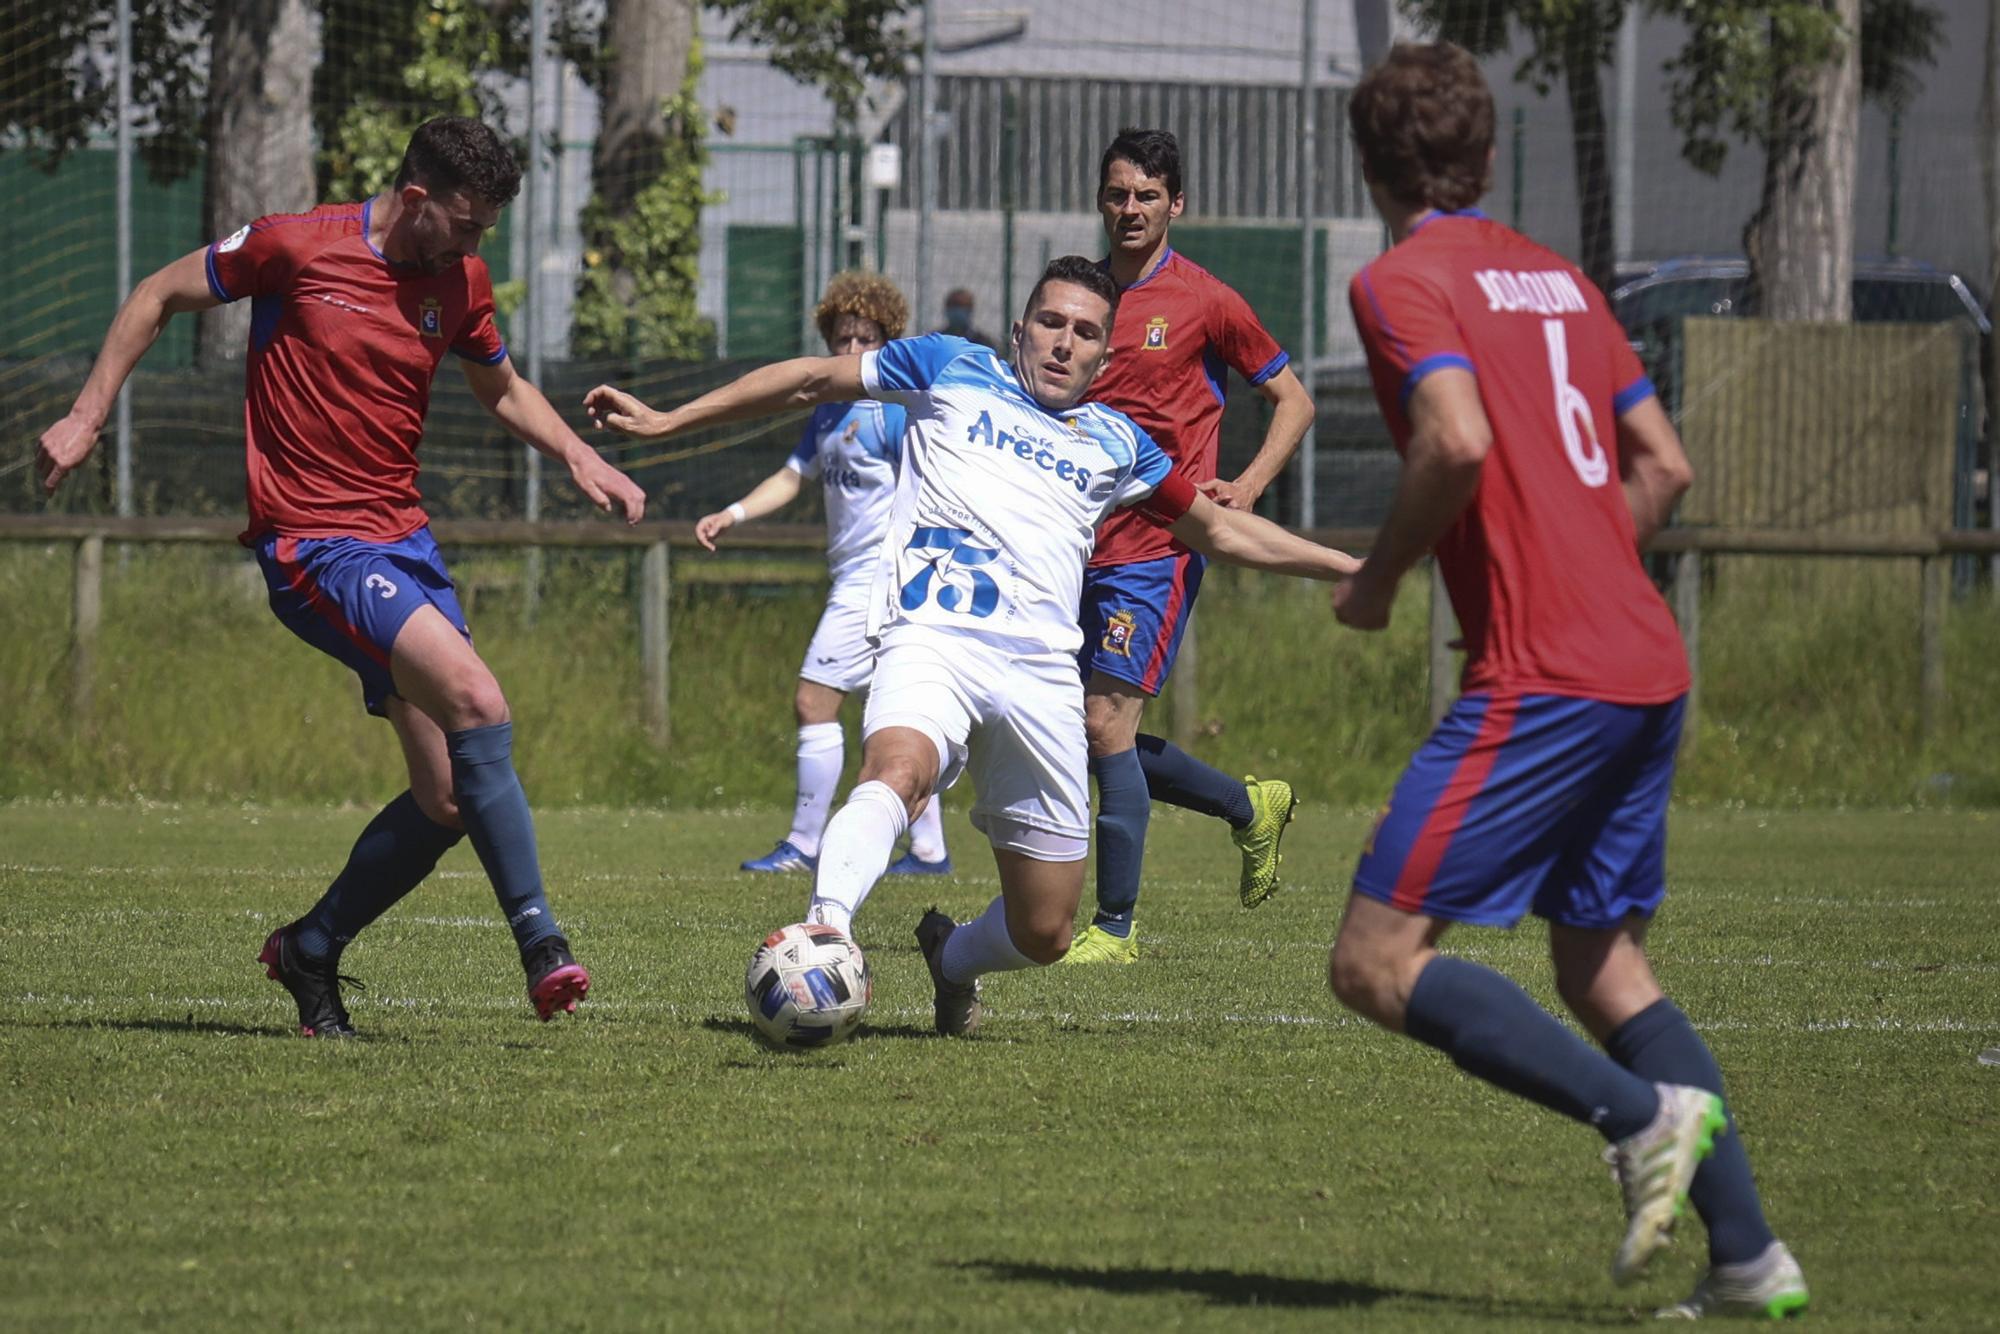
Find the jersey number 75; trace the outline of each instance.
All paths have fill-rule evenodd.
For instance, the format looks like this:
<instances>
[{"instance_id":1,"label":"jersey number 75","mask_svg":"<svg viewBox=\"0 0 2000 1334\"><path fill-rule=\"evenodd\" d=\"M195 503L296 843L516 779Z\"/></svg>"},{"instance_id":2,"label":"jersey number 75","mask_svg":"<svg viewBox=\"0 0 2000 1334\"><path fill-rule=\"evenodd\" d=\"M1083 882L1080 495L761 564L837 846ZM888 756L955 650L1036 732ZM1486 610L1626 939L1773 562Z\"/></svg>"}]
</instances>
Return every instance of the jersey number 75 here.
<instances>
[{"instance_id":1,"label":"jersey number 75","mask_svg":"<svg viewBox=\"0 0 2000 1334\"><path fill-rule=\"evenodd\" d=\"M925 554L923 567L901 588L899 602L904 611L914 611L930 600L934 586L938 605L948 612L963 612L973 617L986 617L996 609L999 599L999 587L991 576L977 567L993 562L998 557L998 549L964 546L965 540L973 535L969 530L944 527L918 527L905 549Z\"/></svg>"}]
</instances>

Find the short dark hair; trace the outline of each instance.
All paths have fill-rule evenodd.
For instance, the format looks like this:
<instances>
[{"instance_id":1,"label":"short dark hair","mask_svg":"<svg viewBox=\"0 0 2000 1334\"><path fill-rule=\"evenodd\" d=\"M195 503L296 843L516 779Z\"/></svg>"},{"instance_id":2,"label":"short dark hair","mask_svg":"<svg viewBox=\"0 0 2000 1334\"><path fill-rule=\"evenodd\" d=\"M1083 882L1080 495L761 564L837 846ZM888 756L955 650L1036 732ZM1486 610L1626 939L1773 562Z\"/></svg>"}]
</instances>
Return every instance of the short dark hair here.
<instances>
[{"instance_id":1,"label":"short dark hair","mask_svg":"<svg viewBox=\"0 0 2000 1334\"><path fill-rule=\"evenodd\" d=\"M1064 282L1079 286L1104 299L1109 307L1106 319L1107 333L1115 318L1120 295L1119 288L1108 272L1096 262L1080 255L1068 255L1052 260L1043 271L1029 295L1023 314L1024 320L1037 309L1044 288L1051 282Z\"/></svg>"},{"instance_id":2,"label":"short dark hair","mask_svg":"<svg viewBox=\"0 0 2000 1334\"><path fill-rule=\"evenodd\" d=\"M1100 159L1099 192L1103 190L1111 164L1119 159L1129 162L1147 176L1164 181L1170 198L1182 195L1182 163L1180 147L1175 136L1165 129L1121 128Z\"/></svg>"},{"instance_id":3,"label":"short dark hair","mask_svg":"<svg viewBox=\"0 0 2000 1334\"><path fill-rule=\"evenodd\" d=\"M1471 207L1489 188L1495 125L1494 101L1476 60L1465 49L1450 42L1396 44L1388 55L1365 73L1349 98L1349 120L1366 176L1402 204L1453 210Z\"/></svg>"},{"instance_id":4,"label":"short dark hair","mask_svg":"<svg viewBox=\"0 0 2000 1334\"><path fill-rule=\"evenodd\" d=\"M498 209L514 200L521 182L521 168L512 148L496 131L475 118L447 116L427 120L412 135L394 181L395 189L414 183L435 194L465 194Z\"/></svg>"}]
</instances>

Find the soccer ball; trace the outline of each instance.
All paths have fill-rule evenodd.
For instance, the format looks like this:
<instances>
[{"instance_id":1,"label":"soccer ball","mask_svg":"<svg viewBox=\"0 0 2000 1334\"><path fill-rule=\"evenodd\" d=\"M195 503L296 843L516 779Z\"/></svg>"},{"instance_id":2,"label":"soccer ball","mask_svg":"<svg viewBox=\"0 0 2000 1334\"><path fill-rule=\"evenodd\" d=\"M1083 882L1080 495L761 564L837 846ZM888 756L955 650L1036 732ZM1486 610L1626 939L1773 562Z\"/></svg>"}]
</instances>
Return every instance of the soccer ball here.
<instances>
[{"instance_id":1,"label":"soccer ball","mask_svg":"<svg viewBox=\"0 0 2000 1334\"><path fill-rule=\"evenodd\" d=\"M784 927L766 937L754 952L746 974L746 998L752 1020L763 1036L776 1045L799 1048L829 1045L850 1037L864 1016L872 997L872 979L863 953L843 932L829 925L803 923Z\"/></svg>"}]
</instances>

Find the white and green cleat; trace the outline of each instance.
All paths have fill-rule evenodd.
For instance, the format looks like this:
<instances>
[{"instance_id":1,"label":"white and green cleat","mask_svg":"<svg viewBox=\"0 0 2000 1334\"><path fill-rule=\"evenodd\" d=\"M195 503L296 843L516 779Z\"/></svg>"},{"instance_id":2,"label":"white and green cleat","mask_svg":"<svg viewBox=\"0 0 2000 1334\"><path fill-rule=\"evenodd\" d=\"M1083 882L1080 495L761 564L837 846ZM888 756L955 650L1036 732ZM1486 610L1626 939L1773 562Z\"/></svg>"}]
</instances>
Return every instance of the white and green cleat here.
<instances>
[{"instance_id":1,"label":"white and green cleat","mask_svg":"<svg viewBox=\"0 0 2000 1334\"><path fill-rule=\"evenodd\" d=\"M1783 1243L1775 1240L1761 1255L1744 1263L1713 1265L1700 1279L1691 1295L1682 1302L1656 1311L1658 1318L1690 1320L1726 1316L1778 1320L1805 1314L1810 1299L1800 1266Z\"/></svg>"},{"instance_id":2,"label":"white and green cleat","mask_svg":"<svg viewBox=\"0 0 2000 1334\"><path fill-rule=\"evenodd\" d=\"M1628 1225L1611 1270L1614 1282L1624 1285L1639 1277L1654 1254L1668 1244L1674 1225L1685 1209L1687 1192L1700 1162L1712 1152L1716 1136L1726 1132L1728 1122L1721 1098L1693 1086L1656 1084L1661 1106L1648 1127L1606 1148L1605 1156L1623 1193Z\"/></svg>"},{"instance_id":3,"label":"white and green cleat","mask_svg":"<svg viewBox=\"0 0 2000 1334\"><path fill-rule=\"evenodd\" d=\"M1252 818L1248 825L1232 831L1232 837L1242 854L1242 868L1239 889L1240 900L1245 908L1256 908L1279 888L1280 843L1285 827L1292 821L1298 801L1290 784L1282 780L1260 780L1247 775L1244 781L1252 810Z\"/></svg>"},{"instance_id":4,"label":"white and green cleat","mask_svg":"<svg viewBox=\"0 0 2000 1334\"><path fill-rule=\"evenodd\" d=\"M1094 924L1074 938L1067 953L1063 956L1062 963L1079 965L1102 964L1130 964L1138 962L1139 952L1135 929L1125 937L1117 936Z\"/></svg>"}]
</instances>

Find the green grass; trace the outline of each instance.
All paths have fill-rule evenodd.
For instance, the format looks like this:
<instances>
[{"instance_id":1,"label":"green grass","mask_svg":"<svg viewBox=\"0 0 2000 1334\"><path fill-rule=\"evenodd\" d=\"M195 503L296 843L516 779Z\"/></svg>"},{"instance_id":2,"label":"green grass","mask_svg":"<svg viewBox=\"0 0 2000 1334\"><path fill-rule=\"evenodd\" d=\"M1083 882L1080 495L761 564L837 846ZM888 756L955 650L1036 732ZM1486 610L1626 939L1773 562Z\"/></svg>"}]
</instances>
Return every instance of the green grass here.
<instances>
[{"instance_id":1,"label":"green grass","mask_svg":"<svg viewBox=\"0 0 2000 1334\"><path fill-rule=\"evenodd\" d=\"M0 798L70 796L171 800L360 801L393 791L399 759L386 727L362 714L353 675L295 639L271 619L247 554L151 545L108 554L96 705L84 716L69 707L68 642L69 548L0 544L0 697ZM1789 806L2000 806L2000 607L1986 591L1955 601L1946 627L1949 701L1935 739L1919 740L1914 565L1724 561L1704 609L1701 709L1695 747L1684 758L1676 794L1687 803ZM517 760L536 803L728 808L790 801L795 736L790 701L801 655L820 609L820 586L741 582L754 567L741 560L720 585L678 580L672 610L672 746L658 749L641 732L633 563L621 555L548 553L546 590L533 621L524 615L516 558L477 550L451 553L479 643L507 692L518 723ZM1426 728L1426 588L1414 579L1387 634L1363 637L1334 626L1323 586L1218 569L1209 573L1199 607L1198 756L1229 771L1290 777L1308 798L1354 809L1379 805ZM1171 688L1151 712L1153 727L1168 728L1176 713ZM681 555L676 570L717 572L711 558Z\"/></svg>"},{"instance_id":2,"label":"green grass","mask_svg":"<svg viewBox=\"0 0 2000 1334\"><path fill-rule=\"evenodd\" d=\"M879 980L871 1026L850 1046L800 1057L761 1049L742 1018L741 972L760 933L801 913L804 883L724 870L771 840L780 814L600 809L545 813L539 824L555 899L597 984L575 1020L536 1025L477 864L464 848L347 955L363 1042L318 1045L289 1038L289 1000L251 961L265 932L310 902L367 814L359 809L69 802L0 804L0 1328L1047 1329L1541 1329L1629 1325L1693 1281L1701 1248L1698 1226L1632 1291L1604 1277L1620 1223L1593 1134L1464 1079L1433 1053L1344 1019L1323 986L1324 950L1364 821L1308 805L1288 841L1289 890L1255 914L1235 907L1233 852L1213 822L1156 816L1137 967L1008 975L991 981L989 1026L969 1043L928 1037L928 987L908 929L931 900L966 917L994 892L989 860L960 818L950 824L964 879L883 885L859 923ZM1821 1329L1994 1328L2000 1201L2000 1073L1972 1059L2000 1038L1992 864L2000 820L1977 813L1774 815L1712 811L1677 816L1670 904L1653 936L1659 971L1723 1060L1774 1223L1806 1264ZM1548 998L1541 931L1453 936Z\"/></svg>"}]
</instances>

